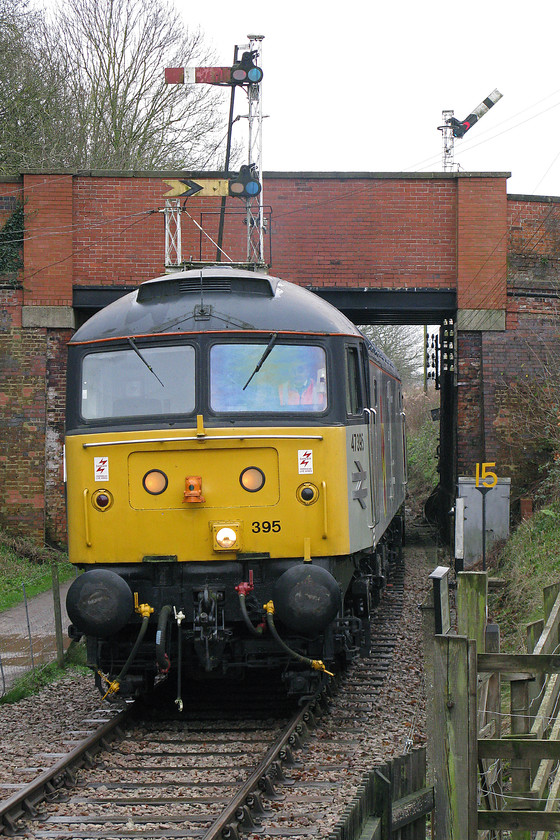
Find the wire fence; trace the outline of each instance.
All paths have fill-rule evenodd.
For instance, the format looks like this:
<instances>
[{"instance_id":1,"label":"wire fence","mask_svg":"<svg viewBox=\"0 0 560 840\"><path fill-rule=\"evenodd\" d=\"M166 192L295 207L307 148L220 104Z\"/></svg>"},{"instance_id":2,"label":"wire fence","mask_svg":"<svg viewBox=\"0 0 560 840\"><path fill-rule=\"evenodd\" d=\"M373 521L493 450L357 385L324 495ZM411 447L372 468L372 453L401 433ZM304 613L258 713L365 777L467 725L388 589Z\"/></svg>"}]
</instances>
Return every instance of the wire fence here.
<instances>
[{"instance_id":1,"label":"wire fence","mask_svg":"<svg viewBox=\"0 0 560 840\"><path fill-rule=\"evenodd\" d=\"M69 623L65 607L66 592L72 580L59 583L59 567L55 564L42 566L38 571L21 582L21 601L18 605L0 612L0 697L4 696L13 686L16 680L31 671L35 672L56 661L63 663L64 652L70 641L66 632ZM70 570L63 568L63 578L67 578ZM40 594L34 594L37 590L48 588Z\"/></svg>"}]
</instances>

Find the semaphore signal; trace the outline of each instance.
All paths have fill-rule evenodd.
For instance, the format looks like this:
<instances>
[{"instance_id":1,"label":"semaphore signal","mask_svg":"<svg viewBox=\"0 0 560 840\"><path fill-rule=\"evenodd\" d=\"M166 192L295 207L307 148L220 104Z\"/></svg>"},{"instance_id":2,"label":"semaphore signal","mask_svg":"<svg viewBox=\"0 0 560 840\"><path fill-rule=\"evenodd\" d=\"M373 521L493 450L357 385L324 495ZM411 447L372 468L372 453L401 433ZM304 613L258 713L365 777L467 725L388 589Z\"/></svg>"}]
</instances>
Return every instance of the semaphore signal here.
<instances>
[{"instance_id":1,"label":"semaphore signal","mask_svg":"<svg viewBox=\"0 0 560 840\"><path fill-rule=\"evenodd\" d=\"M226 195L245 199L247 235L247 262L251 264L264 264L264 220L261 176L262 170L262 100L260 88L264 73L258 62L259 54L264 36L248 34L249 44L242 47L235 47L233 64L228 67L185 67L165 68L165 84L208 84L230 88L231 94L227 144L224 172L229 173L234 97L236 89L245 90L248 100L248 163L242 166L238 174L228 180L224 179L202 180L201 184L188 180L174 180L164 182L172 189L165 195L176 201L177 197L187 198L195 196L218 195L222 197L218 242L217 261L221 261L221 248L223 232ZM174 229L180 229L180 221L177 215L178 210L174 210L175 215L171 223ZM239 59L239 50L243 51Z\"/></svg>"},{"instance_id":2,"label":"semaphore signal","mask_svg":"<svg viewBox=\"0 0 560 840\"><path fill-rule=\"evenodd\" d=\"M453 115L453 111L442 111L443 125L437 128L442 131L443 143L443 167L444 171L450 171L454 169L454 140L462 138L471 127L483 116L502 98L502 94L496 88L462 121L457 120Z\"/></svg>"}]
</instances>

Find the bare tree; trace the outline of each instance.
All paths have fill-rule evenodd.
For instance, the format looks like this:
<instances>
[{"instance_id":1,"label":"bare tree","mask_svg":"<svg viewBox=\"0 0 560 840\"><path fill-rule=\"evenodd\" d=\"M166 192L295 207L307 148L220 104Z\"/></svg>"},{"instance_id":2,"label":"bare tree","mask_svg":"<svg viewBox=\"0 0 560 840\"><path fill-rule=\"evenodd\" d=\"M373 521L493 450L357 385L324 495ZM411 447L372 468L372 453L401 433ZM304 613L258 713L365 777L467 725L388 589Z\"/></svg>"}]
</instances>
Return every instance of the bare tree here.
<instances>
[{"instance_id":1,"label":"bare tree","mask_svg":"<svg viewBox=\"0 0 560 840\"><path fill-rule=\"evenodd\" d=\"M50 24L48 41L51 53L62 64L75 115L75 147L67 163L75 168L146 169L179 167L202 168L216 163L217 150L225 134L225 121L220 111L223 93L206 85L165 86L163 70L167 66L200 65L213 62L205 47L201 33L188 31L172 5L165 0L155 4L142 0L66 0L58 8Z\"/></svg>"},{"instance_id":2,"label":"bare tree","mask_svg":"<svg viewBox=\"0 0 560 840\"><path fill-rule=\"evenodd\" d=\"M364 326L360 328L367 337L394 362L405 385L417 384L422 381L423 369L423 342L422 327L410 325L381 324Z\"/></svg>"},{"instance_id":3,"label":"bare tree","mask_svg":"<svg viewBox=\"0 0 560 840\"><path fill-rule=\"evenodd\" d=\"M500 448L499 456L502 467L511 476L513 497L529 493L539 502L560 498L560 354L558 350L558 313L555 307L551 307L550 317L530 339L526 339L519 347L519 365L496 389L497 412L494 425Z\"/></svg>"},{"instance_id":4,"label":"bare tree","mask_svg":"<svg viewBox=\"0 0 560 840\"><path fill-rule=\"evenodd\" d=\"M44 20L42 15L20 0L0 0L0 174L17 174L24 168L57 167L65 164L69 147L73 146L71 102L65 97L65 85L60 66L53 55L49 55L44 45Z\"/></svg>"}]
</instances>

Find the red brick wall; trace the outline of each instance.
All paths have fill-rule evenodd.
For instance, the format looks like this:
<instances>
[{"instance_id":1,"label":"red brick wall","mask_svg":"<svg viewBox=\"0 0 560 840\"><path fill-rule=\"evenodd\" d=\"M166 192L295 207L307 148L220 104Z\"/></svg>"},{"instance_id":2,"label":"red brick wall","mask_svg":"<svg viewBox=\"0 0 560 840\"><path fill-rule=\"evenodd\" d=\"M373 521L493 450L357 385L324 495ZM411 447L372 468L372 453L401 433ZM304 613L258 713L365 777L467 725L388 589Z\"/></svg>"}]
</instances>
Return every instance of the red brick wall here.
<instances>
[{"instance_id":1,"label":"red brick wall","mask_svg":"<svg viewBox=\"0 0 560 840\"><path fill-rule=\"evenodd\" d=\"M508 262L508 288L512 291L516 289L557 289L560 255L560 199L556 198L515 196L508 200L509 255Z\"/></svg>"},{"instance_id":2,"label":"red brick wall","mask_svg":"<svg viewBox=\"0 0 560 840\"><path fill-rule=\"evenodd\" d=\"M24 175L25 224L24 271L24 305L72 305L73 237L73 211L72 188L73 179L71 175Z\"/></svg>"},{"instance_id":3,"label":"red brick wall","mask_svg":"<svg viewBox=\"0 0 560 840\"><path fill-rule=\"evenodd\" d=\"M265 200L273 205L273 271L300 284L319 286L365 286L381 288L444 287L454 286L456 273L456 181L420 179L341 179L287 181L274 178L265 184Z\"/></svg>"},{"instance_id":4,"label":"red brick wall","mask_svg":"<svg viewBox=\"0 0 560 840\"><path fill-rule=\"evenodd\" d=\"M467 261L457 262L457 208L471 208L463 213L460 230L466 248L469 242L469 224L484 228L483 240L496 245L496 216L501 205L505 213L505 179L492 177L469 180L451 177L384 178L284 176L272 174L264 182L265 204L272 207L272 271L302 284L395 288L428 287L445 288L453 286L459 269L465 275L470 265L480 266L480 249L473 248ZM169 189L163 178L110 176L25 175L25 187L28 237L25 250L26 276L31 280L25 303L68 303L70 285L135 284L163 272L164 254L163 218L164 196ZM202 224L214 239L217 234L219 199L188 199L182 221L184 258L205 259L215 259L216 247L196 228L195 221ZM245 260L245 228L240 202L228 198L224 249L233 260ZM503 255L499 248L480 280L485 282ZM473 217L473 197L482 190L484 198ZM458 191L469 196L458 204ZM484 210L484 220L480 221L480 207Z\"/></svg>"},{"instance_id":5,"label":"red brick wall","mask_svg":"<svg viewBox=\"0 0 560 840\"><path fill-rule=\"evenodd\" d=\"M170 189L161 179L122 177L78 177L74 181L74 282L79 285L135 284L164 273L164 215L156 211L164 207L163 193Z\"/></svg>"},{"instance_id":6,"label":"red brick wall","mask_svg":"<svg viewBox=\"0 0 560 840\"><path fill-rule=\"evenodd\" d=\"M458 180L457 235L458 262L457 268L458 309L504 309L506 302L507 207L507 200L505 180L500 181L476 177Z\"/></svg>"},{"instance_id":7,"label":"red brick wall","mask_svg":"<svg viewBox=\"0 0 560 840\"><path fill-rule=\"evenodd\" d=\"M0 452L0 526L8 528L12 533L26 535L41 542L44 538L45 496L44 474L45 464L45 372L46 342L45 329L24 330L21 327L22 290L0 290L0 422L2 446Z\"/></svg>"},{"instance_id":8,"label":"red brick wall","mask_svg":"<svg viewBox=\"0 0 560 840\"><path fill-rule=\"evenodd\" d=\"M272 238L266 237L265 254L272 250L272 272L295 282L312 285L373 286L385 288L435 287L446 288L454 285L456 273L456 179L403 178L283 177L273 174L264 181L264 203L272 208ZM162 273L164 262L164 219L158 209L164 208L164 195L169 189L163 178L92 177L78 176L74 182L74 283L86 285L135 284ZM218 228L219 199L188 199L182 219L183 258L215 260L216 246L197 229L198 221L215 241ZM244 260L246 230L241 202L228 198L223 250L235 261ZM490 179L495 183L502 189L500 179Z\"/></svg>"},{"instance_id":9,"label":"red brick wall","mask_svg":"<svg viewBox=\"0 0 560 840\"><path fill-rule=\"evenodd\" d=\"M46 344L46 422L45 445L45 491L46 495L45 528L46 539L51 543L64 543L66 538L66 511L64 491L63 454L65 423L66 360L67 352L66 346L72 335L72 330L48 330Z\"/></svg>"},{"instance_id":10,"label":"red brick wall","mask_svg":"<svg viewBox=\"0 0 560 840\"><path fill-rule=\"evenodd\" d=\"M480 332L458 332L457 343L457 360L458 364L457 389L457 475L474 475L476 463L487 460L483 457L484 445L484 402L482 398L482 336Z\"/></svg>"},{"instance_id":11,"label":"red brick wall","mask_svg":"<svg viewBox=\"0 0 560 840\"><path fill-rule=\"evenodd\" d=\"M507 285L502 291L506 313L506 331L489 331L481 333L459 333L458 444L458 474L473 475L476 462L495 461L499 475L513 475L512 496L515 502L519 486L516 479L522 474L529 475L531 454L527 449L527 464L523 466L525 442L513 436L516 443L514 451L499 432L505 419L501 409L504 396L514 379L530 377L552 348L558 347L559 302L557 297L560 278L560 201L554 198L510 196L507 202ZM487 288L492 289L491 276ZM496 269L496 278L501 275Z\"/></svg>"}]
</instances>

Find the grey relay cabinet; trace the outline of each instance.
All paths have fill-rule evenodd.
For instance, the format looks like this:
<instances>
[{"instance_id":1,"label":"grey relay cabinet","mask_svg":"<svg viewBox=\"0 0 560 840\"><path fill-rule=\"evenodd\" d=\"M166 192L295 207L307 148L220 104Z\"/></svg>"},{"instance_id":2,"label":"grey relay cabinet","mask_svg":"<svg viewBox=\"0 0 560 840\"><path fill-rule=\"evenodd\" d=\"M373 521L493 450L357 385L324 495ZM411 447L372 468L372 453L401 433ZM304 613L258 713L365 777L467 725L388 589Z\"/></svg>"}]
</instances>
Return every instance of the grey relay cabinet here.
<instances>
[{"instance_id":1,"label":"grey relay cabinet","mask_svg":"<svg viewBox=\"0 0 560 840\"><path fill-rule=\"evenodd\" d=\"M475 477L458 477L458 494L455 506L455 556L458 565L468 570L482 555L483 495L475 485ZM496 486L490 489L485 495L486 512L485 510L486 556L497 540L506 539L509 534L510 504L510 478L498 478Z\"/></svg>"}]
</instances>

